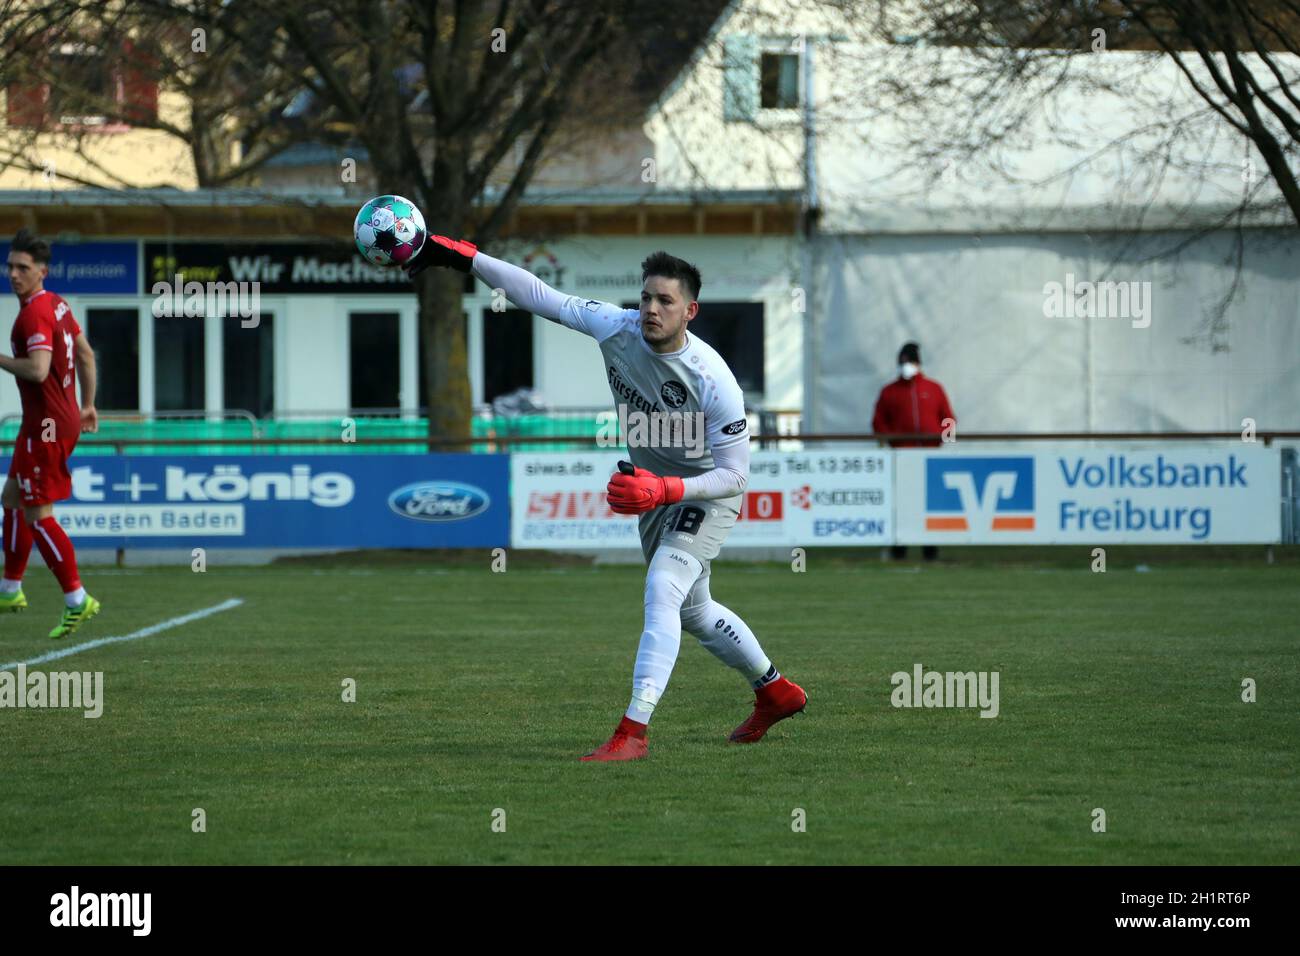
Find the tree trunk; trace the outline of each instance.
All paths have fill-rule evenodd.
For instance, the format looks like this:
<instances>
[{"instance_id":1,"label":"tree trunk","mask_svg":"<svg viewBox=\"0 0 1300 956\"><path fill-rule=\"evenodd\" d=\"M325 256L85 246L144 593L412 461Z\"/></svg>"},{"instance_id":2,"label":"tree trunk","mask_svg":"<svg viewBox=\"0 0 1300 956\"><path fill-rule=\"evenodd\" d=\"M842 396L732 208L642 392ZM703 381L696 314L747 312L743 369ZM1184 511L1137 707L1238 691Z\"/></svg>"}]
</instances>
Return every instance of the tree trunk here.
<instances>
[{"instance_id":1,"label":"tree trunk","mask_svg":"<svg viewBox=\"0 0 1300 956\"><path fill-rule=\"evenodd\" d=\"M472 399L468 371L467 346L462 302L465 277L461 272L449 269L428 269L417 278L420 312L419 319L423 335L424 353L421 357L426 375L426 392L423 398L429 409L428 432L431 439L469 439L471 428ZM469 450L467 446L444 447L440 450L460 451Z\"/></svg>"},{"instance_id":2,"label":"tree trunk","mask_svg":"<svg viewBox=\"0 0 1300 956\"><path fill-rule=\"evenodd\" d=\"M467 441L463 446L442 446L442 450L467 451L471 429L472 399L468 371L466 324L463 318L463 292L466 282L465 274L455 270L438 268L425 270L417 279L424 346L423 362L426 374L426 392L423 398L429 409L428 420L429 438ZM468 239L463 233L468 217L468 199L463 196L464 172L468 165L468 157L459 155L454 144L439 142L436 146L432 180L435 195L425 197L424 216L429 233Z\"/></svg>"}]
</instances>

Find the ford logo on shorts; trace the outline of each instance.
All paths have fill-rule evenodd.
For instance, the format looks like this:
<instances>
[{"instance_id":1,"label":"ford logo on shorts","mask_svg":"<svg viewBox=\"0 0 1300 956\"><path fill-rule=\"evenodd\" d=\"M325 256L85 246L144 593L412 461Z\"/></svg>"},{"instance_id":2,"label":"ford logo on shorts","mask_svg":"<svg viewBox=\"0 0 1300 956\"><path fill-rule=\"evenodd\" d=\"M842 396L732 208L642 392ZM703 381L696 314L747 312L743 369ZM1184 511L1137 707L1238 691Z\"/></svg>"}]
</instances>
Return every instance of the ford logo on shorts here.
<instances>
[{"instance_id":1,"label":"ford logo on shorts","mask_svg":"<svg viewBox=\"0 0 1300 956\"><path fill-rule=\"evenodd\" d=\"M472 517L486 511L491 499L482 489L470 485L447 481L422 481L403 486L394 491L388 498L389 507L400 516L423 521L453 521Z\"/></svg>"}]
</instances>

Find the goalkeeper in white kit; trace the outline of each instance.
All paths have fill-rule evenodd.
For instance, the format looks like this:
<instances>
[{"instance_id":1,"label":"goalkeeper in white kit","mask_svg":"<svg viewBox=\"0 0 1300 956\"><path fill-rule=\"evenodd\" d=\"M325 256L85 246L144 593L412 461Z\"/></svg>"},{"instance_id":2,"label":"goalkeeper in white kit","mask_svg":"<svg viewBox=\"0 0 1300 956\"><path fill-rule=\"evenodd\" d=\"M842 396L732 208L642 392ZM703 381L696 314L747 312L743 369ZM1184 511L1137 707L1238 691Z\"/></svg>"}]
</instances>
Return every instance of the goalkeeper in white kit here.
<instances>
[{"instance_id":1,"label":"goalkeeper in white kit","mask_svg":"<svg viewBox=\"0 0 1300 956\"><path fill-rule=\"evenodd\" d=\"M644 625L634 667L631 703L611 738L582 761L634 760L647 755L647 726L668 684L684 629L724 663L740 672L756 692L754 711L729 737L735 743L758 742L772 725L805 709L807 693L776 670L745 621L710 596L710 565L738 517L749 470L749 438L742 393L730 369L711 347L686 331L698 311L700 276L696 267L664 252L655 252L642 263L643 283L640 310L563 294L521 268L479 252L473 243L431 235L407 270L413 276L428 266L442 266L473 274L521 308L593 337L599 345L621 422L636 415L691 416L704 423L704 447L691 449L680 442L633 443L629 427L629 464L623 463L608 483L607 499L614 512L639 515L639 532L648 568L644 596Z\"/></svg>"}]
</instances>

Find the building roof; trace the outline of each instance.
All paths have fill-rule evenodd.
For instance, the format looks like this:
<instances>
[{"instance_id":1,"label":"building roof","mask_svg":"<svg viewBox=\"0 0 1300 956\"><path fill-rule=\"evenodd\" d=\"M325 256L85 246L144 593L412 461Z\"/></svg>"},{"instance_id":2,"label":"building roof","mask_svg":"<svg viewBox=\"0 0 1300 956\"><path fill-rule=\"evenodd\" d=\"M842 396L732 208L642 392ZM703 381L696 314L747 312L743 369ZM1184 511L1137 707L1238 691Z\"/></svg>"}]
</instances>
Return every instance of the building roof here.
<instances>
[{"instance_id":1,"label":"building roof","mask_svg":"<svg viewBox=\"0 0 1300 956\"><path fill-rule=\"evenodd\" d=\"M181 206L204 207L247 206L299 206L358 208L358 196L345 194L340 186L336 195L323 195L321 190L275 191L248 189L150 189L128 190L91 189L61 190L0 190L0 207L51 206ZM798 201L799 190L765 189L735 190L608 190L528 189L520 200L523 206L557 206L608 207L647 205L705 205L732 206L781 205ZM501 187L489 187L484 193L489 205L505 191Z\"/></svg>"},{"instance_id":2,"label":"building roof","mask_svg":"<svg viewBox=\"0 0 1300 956\"><path fill-rule=\"evenodd\" d=\"M67 241L82 236L165 237L336 238L350 233L355 212L366 196L344 194L341 187L336 194L235 189L62 190L0 190L0 235L26 226ZM797 190L738 190L734 191L537 189L526 191L504 236L519 233L646 235L651 234L709 234L794 235L799 221L800 195ZM489 188L484 199L490 207L502 190Z\"/></svg>"}]
</instances>

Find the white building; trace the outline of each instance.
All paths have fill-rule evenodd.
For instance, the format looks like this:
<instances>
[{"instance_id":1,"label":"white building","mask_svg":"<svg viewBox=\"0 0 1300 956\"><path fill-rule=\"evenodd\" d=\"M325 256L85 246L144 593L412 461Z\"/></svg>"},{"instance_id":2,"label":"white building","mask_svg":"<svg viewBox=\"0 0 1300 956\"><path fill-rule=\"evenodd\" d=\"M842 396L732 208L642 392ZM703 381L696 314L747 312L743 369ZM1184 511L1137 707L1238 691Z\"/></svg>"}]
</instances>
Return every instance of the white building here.
<instances>
[{"instance_id":1,"label":"white building","mask_svg":"<svg viewBox=\"0 0 1300 956\"><path fill-rule=\"evenodd\" d=\"M105 411L247 411L255 417L344 414L349 409L415 410L423 404L416 299L405 277L394 270L380 283L353 270L350 231L355 199L316 200L306 214L298 201L227 191L120 195L69 191L57 193L0 193L0 202L55 242L49 289L64 295L97 351L101 368L98 405ZM789 307L799 265L793 233L797 196L772 192L734 192L705 203L669 193L589 196L581 201L532 199L520 209L521 233L557 236L542 242L506 237L489 251L527 268L562 290L630 305L639 301L642 258L660 248L699 264L704 280L699 329L730 357L752 407L798 407L801 397L801 320ZM465 294L468 364L473 400L478 405L520 387L533 387L554 407L608 407L608 388L595 345L554 323L513 311L494 311L491 290L475 280ZM200 317L158 315L180 274L187 280L259 282L258 326L215 308ZM19 413L18 393L14 384L0 386L0 417ZM84 222L101 224L97 236L73 235ZM168 295L153 294L158 282L170 284Z\"/></svg>"},{"instance_id":2,"label":"white building","mask_svg":"<svg viewBox=\"0 0 1300 956\"><path fill-rule=\"evenodd\" d=\"M769 185L802 190L819 223L799 282L806 288L804 431L868 432L874 396L894 375L896 352L905 340L920 341L927 371L944 383L966 431L1239 430L1249 417L1261 428L1296 428L1300 396L1300 233L1270 180L1252 198L1237 234L1231 212L1268 168L1251 145L1229 131L1170 59L1150 54L1099 52L1078 59L1077 76L1061 92L1029 86L1018 94L1030 120L995 151L952 159L926 155L924 146L961 128L972 108L964 96L937 87L914 109L886 80L970 73L982 61L972 51L880 41L925 35L925 25L889 4L893 22L856 23L840 20L836 5L736 0L652 111L645 128L656 145L660 188L709 192ZM1271 58L1300 90L1300 59L1279 53ZM1215 311L1236 280L1240 250L1240 284L1225 310ZM1246 57L1259 76L1269 80L1268 67ZM1077 301L1053 308L1067 288Z\"/></svg>"}]
</instances>

